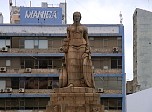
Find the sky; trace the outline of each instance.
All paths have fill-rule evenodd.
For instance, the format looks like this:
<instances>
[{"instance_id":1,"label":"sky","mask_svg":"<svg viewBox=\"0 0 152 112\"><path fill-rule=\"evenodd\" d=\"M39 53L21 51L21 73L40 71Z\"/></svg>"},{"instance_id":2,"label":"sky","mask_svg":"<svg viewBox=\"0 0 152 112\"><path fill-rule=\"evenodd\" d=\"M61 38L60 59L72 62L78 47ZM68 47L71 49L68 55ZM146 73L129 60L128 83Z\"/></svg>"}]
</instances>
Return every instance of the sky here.
<instances>
[{"instance_id":1,"label":"sky","mask_svg":"<svg viewBox=\"0 0 152 112\"><path fill-rule=\"evenodd\" d=\"M124 25L125 49L125 64L126 80L132 80L133 78L133 18L132 20L133 14L136 8L140 8L145 10L152 11L152 0L80 0L66 0L67 4L67 22L68 24L72 24L73 20L72 19L73 12L77 11L81 12L82 17L81 22L83 24L118 24L120 23L120 19L119 15L121 11L123 19L122 25L123 24ZM39 7L41 6L41 2L46 2L50 5L48 6L56 6L61 2L65 2L65 0L13 0L13 5L20 6L29 7L30 5L30 1L31 1L31 6L34 7ZM4 23L9 23L9 0L0 0L0 13L1 11L4 17Z\"/></svg>"}]
</instances>

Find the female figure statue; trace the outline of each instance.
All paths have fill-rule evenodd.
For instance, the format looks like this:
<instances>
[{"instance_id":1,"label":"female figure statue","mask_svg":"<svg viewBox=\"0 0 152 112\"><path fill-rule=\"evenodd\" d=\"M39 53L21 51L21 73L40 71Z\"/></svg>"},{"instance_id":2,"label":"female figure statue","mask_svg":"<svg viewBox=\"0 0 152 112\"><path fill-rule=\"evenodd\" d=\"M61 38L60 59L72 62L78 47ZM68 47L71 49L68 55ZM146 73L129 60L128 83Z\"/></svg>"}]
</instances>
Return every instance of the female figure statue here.
<instances>
[{"instance_id":1,"label":"female figure statue","mask_svg":"<svg viewBox=\"0 0 152 112\"><path fill-rule=\"evenodd\" d=\"M94 80L92 70L91 54L89 45L88 36L88 32L87 27L83 26L80 22L81 18L81 16L80 12L74 12L73 17L73 19L74 23L68 27L67 28L67 38L64 39L64 44L62 48L62 50L65 54L65 61L63 65L62 75L60 77L60 82L59 80L60 86L61 87L65 87L69 86L76 87L90 87L94 88Z\"/></svg>"}]
</instances>

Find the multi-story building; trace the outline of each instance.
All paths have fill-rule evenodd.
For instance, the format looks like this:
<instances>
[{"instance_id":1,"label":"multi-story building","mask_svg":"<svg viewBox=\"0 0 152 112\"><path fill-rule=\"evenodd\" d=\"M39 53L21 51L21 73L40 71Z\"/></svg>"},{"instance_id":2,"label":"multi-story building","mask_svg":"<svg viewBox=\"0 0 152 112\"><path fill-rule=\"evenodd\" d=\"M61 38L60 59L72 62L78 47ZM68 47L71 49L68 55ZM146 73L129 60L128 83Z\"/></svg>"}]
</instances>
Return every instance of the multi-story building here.
<instances>
[{"instance_id":1,"label":"multi-story building","mask_svg":"<svg viewBox=\"0 0 152 112\"><path fill-rule=\"evenodd\" d=\"M35 24L1 24L0 27L0 91L0 111L10 110L14 111L18 110L39 111L43 112L45 110L49 100L50 100L50 93L53 92L53 89L59 87L59 76L61 72L62 61L64 54L59 52L59 48L62 46L63 40L66 36L66 32L67 24L53 25L39 24L33 23ZM106 112L126 112L125 100L126 92L125 88L126 82L125 83L124 54L124 28L122 24L85 24L88 28L88 33L92 54L92 59L94 67L94 72L95 84L97 92L101 93L101 104L103 104Z\"/></svg>"},{"instance_id":2,"label":"multi-story building","mask_svg":"<svg viewBox=\"0 0 152 112\"><path fill-rule=\"evenodd\" d=\"M51 89L58 87L58 79L62 63L63 54L59 52L59 47L62 46L63 38L67 37L66 36L66 29L67 25L29 25L0 25L0 46L1 50L0 55L0 85L1 89L0 100L0 110L13 110L17 109L34 110L43 110L47 104L49 100L50 96L50 92L54 91ZM105 25L101 24L95 25L86 25L89 30L89 37L90 43L92 50L92 59L94 67L95 80L96 88L101 94L101 103L105 106L105 110L109 110L106 112L113 112L114 109L117 112L125 112L125 83L124 60L124 46L123 25Z\"/></svg>"},{"instance_id":3,"label":"multi-story building","mask_svg":"<svg viewBox=\"0 0 152 112\"><path fill-rule=\"evenodd\" d=\"M133 18L133 75L134 73L133 82L133 92L136 92L142 90L147 89L152 87L152 71L150 66L152 65L152 59L151 61L152 55L151 51L152 49L152 45L151 47L152 41L152 12L137 8L134 13Z\"/></svg>"}]
</instances>

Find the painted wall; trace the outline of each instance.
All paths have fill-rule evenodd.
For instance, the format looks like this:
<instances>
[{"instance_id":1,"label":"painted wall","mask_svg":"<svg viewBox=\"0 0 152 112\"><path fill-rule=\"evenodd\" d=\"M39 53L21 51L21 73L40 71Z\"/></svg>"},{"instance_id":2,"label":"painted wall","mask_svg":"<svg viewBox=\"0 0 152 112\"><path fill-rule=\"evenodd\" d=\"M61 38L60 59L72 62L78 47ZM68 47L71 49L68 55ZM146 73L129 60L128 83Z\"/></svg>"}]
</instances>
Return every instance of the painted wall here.
<instances>
[{"instance_id":1,"label":"painted wall","mask_svg":"<svg viewBox=\"0 0 152 112\"><path fill-rule=\"evenodd\" d=\"M136 88L137 90L138 91L150 88L152 87L152 72L151 68L152 64L152 45L152 12L140 9L136 9L135 13L136 21L134 19L134 33L137 35L134 35L134 69L134 78L138 78L135 80L137 80L136 82L139 87L140 88Z\"/></svg>"}]
</instances>

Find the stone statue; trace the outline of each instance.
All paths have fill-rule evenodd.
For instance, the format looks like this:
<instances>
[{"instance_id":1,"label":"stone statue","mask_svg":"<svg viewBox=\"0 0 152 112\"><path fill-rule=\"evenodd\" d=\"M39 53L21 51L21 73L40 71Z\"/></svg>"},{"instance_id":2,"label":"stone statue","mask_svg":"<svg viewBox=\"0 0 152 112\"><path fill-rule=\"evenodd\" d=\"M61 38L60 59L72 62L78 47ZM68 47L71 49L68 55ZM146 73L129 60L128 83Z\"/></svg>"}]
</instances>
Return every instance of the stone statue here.
<instances>
[{"instance_id":1,"label":"stone statue","mask_svg":"<svg viewBox=\"0 0 152 112\"><path fill-rule=\"evenodd\" d=\"M81 18L81 16L80 12L74 12L73 15L73 19L74 23L71 25L67 27L67 38L64 39L64 43L60 50L65 53L65 56L63 62L62 74L60 75L59 80L60 87L89 87L94 88L94 81L92 69L91 53L90 50L88 36L88 31L87 27L83 26L80 22Z\"/></svg>"},{"instance_id":2,"label":"stone statue","mask_svg":"<svg viewBox=\"0 0 152 112\"><path fill-rule=\"evenodd\" d=\"M63 45L60 50L65 53L65 56L63 60L62 73L59 78L59 82L60 88L56 88L54 89L54 93L51 93L51 98L47 106L46 107L46 112L104 112L104 108L105 107L100 104L100 93L96 93L96 91L94 85L94 80L92 70L91 52L90 51L88 37L88 32L86 27L81 24L80 25L81 16L80 12L74 12L73 17L74 23L68 27L67 28L67 38L64 39L64 41Z\"/></svg>"}]
</instances>

